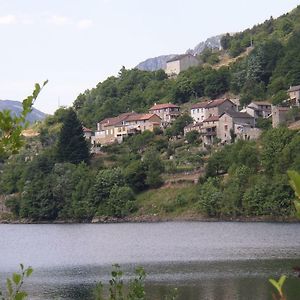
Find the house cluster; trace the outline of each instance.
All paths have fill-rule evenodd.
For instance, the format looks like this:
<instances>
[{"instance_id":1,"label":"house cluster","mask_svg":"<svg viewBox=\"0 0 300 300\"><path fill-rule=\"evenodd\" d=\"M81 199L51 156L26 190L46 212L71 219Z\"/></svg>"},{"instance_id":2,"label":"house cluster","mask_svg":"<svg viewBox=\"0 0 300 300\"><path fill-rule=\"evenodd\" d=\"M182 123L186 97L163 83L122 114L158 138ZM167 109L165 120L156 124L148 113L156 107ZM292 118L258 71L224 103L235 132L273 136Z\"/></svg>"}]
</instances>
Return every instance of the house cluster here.
<instances>
[{"instance_id":1,"label":"house cluster","mask_svg":"<svg viewBox=\"0 0 300 300\"><path fill-rule=\"evenodd\" d=\"M255 126L258 118L271 119L273 127L276 127L287 120L287 113L291 107L300 107L300 86L293 86L288 90L289 98L286 102L286 106L274 106L270 103L265 101L253 101L246 107L239 111L236 99L228 99L228 98L205 101L192 105L190 112L193 122L184 128L184 135L194 130L200 133L204 145L210 145L217 141L223 144L228 143L235 139L254 140L260 136L261 130ZM164 104L155 104L149 109L148 113L142 113L130 112L121 114L117 117L107 118L97 123L97 129L94 134L90 129L83 127L85 137L90 140L94 150L99 146L106 145L116 142L121 143L125 137L141 133L147 130L152 132L157 128L166 128L181 114L179 106L169 103Z\"/></svg>"},{"instance_id":2,"label":"house cluster","mask_svg":"<svg viewBox=\"0 0 300 300\"><path fill-rule=\"evenodd\" d=\"M238 111L238 106L231 100L226 98L224 99L220 99L202 102L196 104L191 107L191 116L193 119L194 123L186 126L184 130L185 134L193 130L197 131L201 134L204 145L211 145L217 140L222 143L229 143L233 138L250 140L258 138L260 132L259 128L255 128L255 117L246 112Z\"/></svg>"},{"instance_id":3,"label":"house cluster","mask_svg":"<svg viewBox=\"0 0 300 300\"><path fill-rule=\"evenodd\" d=\"M119 116L111 118L107 118L97 123L97 129L93 135L89 135L90 131L89 129L85 128L84 133L86 138L90 139L93 146L95 148L99 145L107 145L116 142L121 143L125 137L131 136L138 133L141 133L147 130L153 132L157 128L162 128L166 127L178 117L180 113L180 107L170 103L165 104L156 104L149 109L149 112L144 114L132 112L120 114Z\"/></svg>"}]
</instances>

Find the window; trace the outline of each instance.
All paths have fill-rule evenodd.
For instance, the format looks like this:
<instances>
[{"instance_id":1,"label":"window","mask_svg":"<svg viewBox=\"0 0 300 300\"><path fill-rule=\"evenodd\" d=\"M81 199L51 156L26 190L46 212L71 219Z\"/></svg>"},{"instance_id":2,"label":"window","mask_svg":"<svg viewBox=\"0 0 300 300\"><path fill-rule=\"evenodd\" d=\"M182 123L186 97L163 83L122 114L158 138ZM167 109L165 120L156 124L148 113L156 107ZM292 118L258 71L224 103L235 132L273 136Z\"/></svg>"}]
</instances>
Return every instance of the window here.
<instances>
[{"instance_id":1,"label":"window","mask_svg":"<svg viewBox=\"0 0 300 300\"><path fill-rule=\"evenodd\" d=\"M227 131L228 131L228 125L224 125L224 130Z\"/></svg>"}]
</instances>

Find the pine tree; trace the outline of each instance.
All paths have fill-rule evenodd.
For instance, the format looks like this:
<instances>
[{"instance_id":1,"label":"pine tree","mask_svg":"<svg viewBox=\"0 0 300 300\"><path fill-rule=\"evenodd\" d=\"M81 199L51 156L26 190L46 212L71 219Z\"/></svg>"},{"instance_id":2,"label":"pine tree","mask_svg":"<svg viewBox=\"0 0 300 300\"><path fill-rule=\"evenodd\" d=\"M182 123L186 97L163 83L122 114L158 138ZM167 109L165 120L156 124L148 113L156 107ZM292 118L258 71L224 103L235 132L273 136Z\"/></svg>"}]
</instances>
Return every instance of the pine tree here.
<instances>
[{"instance_id":1,"label":"pine tree","mask_svg":"<svg viewBox=\"0 0 300 300\"><path fill-rule=\"evenodd\" d=\"M57 157L60 162L68 162L72 163L77 164L83 161L88 164L90 155L89 154L89 148L87 142L84 137L81 123L78 119L76 114L73 109L68 109L65 117L63 123L60 133L57 148Z\"/></svg>"}]
</instances>

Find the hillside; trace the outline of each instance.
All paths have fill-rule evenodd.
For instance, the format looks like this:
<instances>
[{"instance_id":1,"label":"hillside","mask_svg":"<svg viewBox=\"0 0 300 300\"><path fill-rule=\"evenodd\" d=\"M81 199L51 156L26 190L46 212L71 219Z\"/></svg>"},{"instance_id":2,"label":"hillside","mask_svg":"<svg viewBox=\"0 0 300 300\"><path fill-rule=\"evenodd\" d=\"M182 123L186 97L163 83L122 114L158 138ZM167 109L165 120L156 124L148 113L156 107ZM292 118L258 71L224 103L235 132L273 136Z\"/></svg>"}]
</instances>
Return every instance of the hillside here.
<instances>
[{"instance_id":1,"label":"hillside","mask_svg":"<svg viewBox=\"0 0 300 300\"><path fill-rule=\"evenodd\" d=\"M9 110L13 113L17 115L18 115L21 113L22 109L22 103L18 101L6 100L0 100L0 111L5 110ZM33 108L32 112L27 116L27 121L31 122L29 123L34 123L34 122L43 120L46 118L46 114L34 108Z\"/></svg>"},{"instance_id":2,"label":"hillside","mask_svg":"<svg viewBox=\"0 0 300 300\"><path fill-rule=\"evenodd\" d=\"M160 69L165 69L166 65L166 62L174 57L179 54L171 54L167 55L163 55L156 57L147 59L136 66L137 69L147 71L156 71ZM204 49L208 48L212 49L216 48L220 49L220 42L223 35L219 35L217 36L211 37L209 38L205 41L203 41L198 44L192 49L188 49L186 52L194 55L198 55L202 53Z\"/></svg>"},{"instance_id":3,"label":"hillside","mask_svg":"<svg viewBox=\"0 0 300 300\"><path fill-rule=\"evenodd\" d=\"M200 59L205 63L200 66L189 69L181 73L174 79L168 79L163 70L151 72L137 69L127 70L123 67L117 76L113 76L98 84L95 88L86 91L78 96L74 103L74 107L85 126L94 127L99 120L133 110L137 112L146 112L154 102L161 103L170 102L180 104L199 101L209 98L213 99L229 94L240 98L242 106L254 100L268 100L277 105L287 98L286 92L290 85L300 85L300 6L292 11L276 19L271 19L244 31L233 35L227 34L221 37L222 51L212 51L207 49L200 54Z\"/></svg>"}]
</instances>

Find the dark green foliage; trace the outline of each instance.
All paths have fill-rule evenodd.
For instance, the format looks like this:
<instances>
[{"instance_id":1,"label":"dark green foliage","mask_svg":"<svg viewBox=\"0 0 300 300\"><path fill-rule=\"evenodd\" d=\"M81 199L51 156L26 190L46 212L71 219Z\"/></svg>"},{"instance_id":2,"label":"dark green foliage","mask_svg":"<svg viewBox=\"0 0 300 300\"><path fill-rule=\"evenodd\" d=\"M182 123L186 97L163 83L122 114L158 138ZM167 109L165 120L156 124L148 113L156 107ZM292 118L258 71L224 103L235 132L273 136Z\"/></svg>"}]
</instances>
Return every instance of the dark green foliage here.
<instances>
[{"instance_id":1,"label":"dark green foliage","mask_svg":"<svg viewBox=\"0 0 300 300\"><path fill-rule=\"evenodd\" d=\"M228 33L222 37L221 40L221 45L224 50L228 50L226 49L230 48L231 37L229 33Z\"/></svg>"},{"instance_id":2,"label":"dark green foliage","mask_svg":"<svg viewBox=\"0 0 300 300\"><path fill-rule=\"evenodd\" d=\"M125 168L124 173L126 179L126 183L136 192L139 192L144 190L147 188L146 179L147 178L146 169L142 161L133 161Z\"/></svg>"},{"instance_id":3,"label":"dark green foliage","mask_svg":"<svg viewBox=\"0 0 300 300\"><path fill-rule=\"evenodd\" d=\"M88 163L90 158L89 149L88 145L83 135L82 126L77 117L73 109L68 109L66 115L64 116L63 123L59 136L57 148L57 159L61 162L68 162L76 164L83 162Z\"/></svg>"},{"instance_id":4,"label":"dark green foliage","mask_svg":"<svg viewBox=\"0 0 300 300\"><path fill-rule=\"evenodd\" d=\"M282 156L282 152L285 147L290 143L293 138L294 133L286 128L281 127L279 128L272 129L264 133L262 140L262 149L261 158L262 164L268 174L271 174L275 172L282 173L286 172L286 167L279 164Z\"/></svg>"},{"instance_id":5,"label":"dark green foliage","mask_svg":"<svg viewBox=\"0 0 300 300\"><path fill-rule=\"evenodd\" d=\"M146 173L146 177L147 175L145 182L150 188L156 188L160 187L163 183L162 177L161 176L164 170L164 166L159 156L159 153L154 149L149 149L145 154L143 158L143 163L145 167Z\"/></svg>"},{"instance_id":6,"label":"dark green foliage","mask_svg":"<svg viewBox=\"0 0 300 300\"><path fill-rule=\"evenodd\" d=\"M190 115L186 114L183 115L178 117L173 123L171 127L170 127L166 130L166 134L170 137L172 136L176 136L183 135L184 131L184 127L192 123L193 121L193 120Z\"/></svg>"},{"instance_id":7,"label":"dark green foliage","mask_svg":"<svg viewBox=\"0 0 300 300\"><path fill-rule=\"evenodd\" d=\"M116 186L121 187L125 185L125 178L121 169L120 168L117 168L113 169L100 170L96 177L95 182L90 192L90 203L91 201L93 207L98 208L100 205L105 203L108 199L110 195L112 188Z\"/></svg>"},{"instance_id":8,"label":"dark green foliage","mask_svg":"<svg viewBox=\"0 0 300 300\"><path fill-rule=\"evenodd\" d=\"M126 186L118 187L120 186L114 186L111 190L107 204L107 208L109 215L111 215L117 217L124 217L131 213L135 210L135 201L134 203L135 198L133 192L131 188Z\"/></svg>"},{"instance_id":9,"label":"dark green foliage","mask_svg":"<svg viewBox=\"0 0 300 300\"><path fill-rule=\"evenodd\" d=\"M200 186L199 191L199 201L198 199L199 208L203 213L210 217L217 217L220 213L220 207L223 200L223 195L221 190L219 187L219 183L217 179L215 178L209 178L204 184Z\"/></svg>"},{"instance_id":10,"label":"dark green foliage","mask_svg":"<svg viewBox=\"0 0 300 300\"><path fill-rule=\"evenodd\" d=\"M194 130L193 130L189 132L185 135L185 137L186 139L189 144L191 144L196 143L200 135L198 131Z\"/></svg>"}]
</instances>

